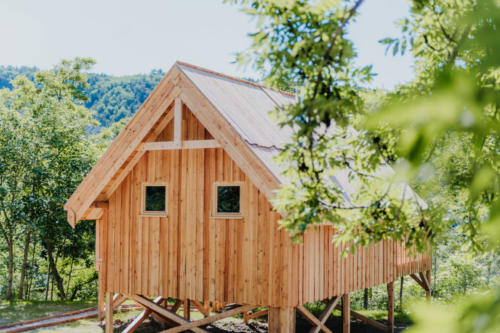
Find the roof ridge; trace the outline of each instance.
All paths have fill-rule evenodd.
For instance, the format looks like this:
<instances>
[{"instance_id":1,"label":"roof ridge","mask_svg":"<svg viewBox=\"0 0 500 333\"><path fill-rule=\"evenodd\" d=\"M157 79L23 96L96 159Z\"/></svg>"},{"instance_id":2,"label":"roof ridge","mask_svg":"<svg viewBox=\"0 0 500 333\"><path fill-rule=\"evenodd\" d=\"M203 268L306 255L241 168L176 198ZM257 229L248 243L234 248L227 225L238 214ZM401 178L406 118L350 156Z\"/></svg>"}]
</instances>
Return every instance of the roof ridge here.
<instances>
[{"instance_id":1,"label":"roof ridge","mask_svg":"<svg viewBox=\"0 0 500 333\"><path fill-rule=\"evenodd\" d=\"M194 65L184 62L180 61L176 61L176 63L175 64L187 67L215 75L221 77L231 80L243 83L260 88L272 90L279 93L292 97L296 97L296 95L292 93L285 91L268 87L264 85L253 82L232 76L228 75L218 72L205 68Z\"/></svg>"}]
</instances>

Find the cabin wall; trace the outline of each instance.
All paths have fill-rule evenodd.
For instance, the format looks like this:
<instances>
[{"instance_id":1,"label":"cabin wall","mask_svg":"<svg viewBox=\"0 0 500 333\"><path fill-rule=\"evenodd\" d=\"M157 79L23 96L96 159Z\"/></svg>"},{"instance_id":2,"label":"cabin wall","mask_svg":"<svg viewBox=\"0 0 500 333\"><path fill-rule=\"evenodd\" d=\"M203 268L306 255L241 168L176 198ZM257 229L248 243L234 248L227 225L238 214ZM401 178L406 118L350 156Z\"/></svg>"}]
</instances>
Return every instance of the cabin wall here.
<instances>
[{"instance_id":1,"label":"cabin wall","mask_svg":"<svg viewBox=\"0 0 500 333\"><path fill-rule=\"evenodd\" d=\"M374 245L357 249L354 254L341 255L342 251L348 249L348 245L336 246L332 241L335 232L333 226L324 225L307 231L303 237L303 244L293 247L292 260L292 295L290 299L290 305L302 304L352 292L358 290L388 283L396 280L401 276L413 274L431 269L431 256L426 254L410 255L401 243L397 243L391 240L384 240Z\"/></svg>"},{"instance_id":2,"label":"cabin wall","mask_svg":"<svg viewBox=\"0 0 500 333\"><path fill-rule=\"evenodd\" d=\"M109 199L107 230L98 229L107 237L105 267L107 273L105 290L127 294L162 295L176 298L270 305L277 306L288 302L291 246L286 232L277 230L278 213L272 211L271 206L262 193L254 186L240 169L222 149L194 149L188 150L150 151L146 153ZM243 183L241 191L241 205L243 219L223 219L211 217L212 188L215 181L239 181ZM167 183L167 217L152 217L140 216L141 198L141 183L155 181ZM213 139L210 135L188 110L183 110L183 140ZM173 136L173 122L171 122L156 141L170 141Z\"/></svg>"},{"instance_id":3,"label":"cabin wall","mask_svg":"<svg viewBox=\"0 0 500 333\"><path fill-rule=\"evenodd\" d=\"M367 248L358 249L354 255L339 257L346 246L335 246L331 241L335 230L330 226L321 226L307 231L301 244L292 245L286 231L276 229L280 215L272 210L270 203L222 149L148 151L110 197L106 218L97 225L98 255L97 262L105 291L132 294L239 303L278 307L294 306L393 281L401 276L428 270L431 266L430 256L420 255L415 258L409 256L402 246L391 241L383 241ZM238 181L243 183L241 192L242 219L211 218L213 183L219 181ZM155 217L141 216L141 186L143 182L167 182L167 217ZM184 106L182 127L183 140L212 139L212 136ZM173 120L160 135L156 141L171 141L173 137Z\"/></svg>"}]
</instances>

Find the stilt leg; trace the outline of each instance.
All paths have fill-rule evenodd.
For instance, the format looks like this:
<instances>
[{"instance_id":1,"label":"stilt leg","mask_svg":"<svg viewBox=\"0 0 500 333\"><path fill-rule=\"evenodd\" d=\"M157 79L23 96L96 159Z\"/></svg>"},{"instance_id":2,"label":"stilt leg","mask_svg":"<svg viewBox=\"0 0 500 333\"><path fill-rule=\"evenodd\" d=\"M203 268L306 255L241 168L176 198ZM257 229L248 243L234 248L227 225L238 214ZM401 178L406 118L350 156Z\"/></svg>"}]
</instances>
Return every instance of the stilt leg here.
<instances>
[{"instance_id":1,"label":"stilt leg","mask_svg":"<svg viewBox=\"0 0 500 333\"><path fill-rule=\"evenodd\" d=\"M387 325L389 333L393 333L394 331L394 284L395 283L391 282L387 284L388 300L387 306L388 314L388 325Z\"/></svg>"},{"instance_id":2,"label":"stilt leg","mask_svg":"<svg viewBox=\"0 0 500 333\"><path fill-rule=\"evenodd\" d=\"M345 333L350 333L350 295L345 293L342 297L342 328L343 326L342 332Z\"/></svg>"},{"instance_id":3,"label":"stilt leg","mask_svg":"<svg viewBox=\"0 0 500 333\"><path fill-rule=\"evenodd\" d=\"M185 299L184 302L184 307L183 311L184 313L184 317L186 320L190 320L190 303L189 299Z\"/></svg>"},{"instance_id":4,"label":"stilt leg","mask_svg":"<svg viewBox=\"0 0 500 333\"><path fill-rule=\"evenodd\" d=\"M425 272L427 280L429 284L429 287L427 291L426 289L426 294L427 302L431 303L430 302L431 298L431 270L429 270Z\"/></svg>"},{"instance_id":5,"label":"stilt leg","mask_svg":"<svg viewBox=\"0 0 500 333\"><path fill-rule=\"evenodd\" d=\"M296 325L296 313L295 308L287 308L269 307L268 320L268 333L295 333Z\"/></svg>"},{"instance_id":6,"label":"stilt leg","mask_svg":"<svg viewBox=\"0 0 500 333\"><path fill-rule=\"evenodd\" d=\"M106 292L105 316L105 333L112 333L113 331L113 296L112 292Z\"/></svg>"},{"instance_id":7,"label":"stilt leg","mask_svg":"<svg viewBox=\"0 0 500 333\"><path fill-rule=\"evenodd\" d=\"M102 274L100 271L98 274L98 320L101 322L104 318L104 313L105 309L104 300L105 297L104 292L104 287L102 281Z\"/></svg>"}]
</instances>

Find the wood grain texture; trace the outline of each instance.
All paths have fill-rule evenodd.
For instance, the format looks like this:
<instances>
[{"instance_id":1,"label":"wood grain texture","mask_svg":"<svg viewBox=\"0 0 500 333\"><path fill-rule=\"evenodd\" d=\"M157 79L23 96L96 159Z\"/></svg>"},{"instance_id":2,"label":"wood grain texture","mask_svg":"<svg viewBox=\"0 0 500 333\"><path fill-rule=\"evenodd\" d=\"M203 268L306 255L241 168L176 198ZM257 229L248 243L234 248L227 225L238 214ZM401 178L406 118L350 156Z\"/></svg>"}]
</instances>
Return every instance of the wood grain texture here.
<instances>
[{"instance_id":1,"label":"wood grain texture","mask_svg":"<svg viewBox=\"0 0 500 333\"><path fill-rule=\"evenodd\" d=\"M181 98L187 98L187 103L177 106L180 121L178 137L180 149L170 150L144 150L131 167L121 176L121 181L109 196L109 208L106 212L106 224L98 227L98 250L103 259L101 266L103 291L190 299L286 308L339 295L393 281L402 275L415 274L431 269L431 255L411 256L403 244L385 240L345 256L340 255L353 244L333 244L332 239L335 233L333 225L322 225L307 231L303 237L303 244L292 245L287 232L277 228L281 215L274 211L269 199L271 190L277 184L264 169L256 168L250 152L228 153L240 143L227 129L225 136L215 138L209 131L228 124L214 121L206 111L211 105L198 103L203 96L188 97L182 92ZM241 185L241 218L213 218L211 208L215 200L213 187L216 182L236 182ZM167 184L167 213L163 216L141 216L141 188L146 182ZM174 140L175 121L167 121L166 115L159 115L154 129L143 141L164 143ZM186 142L201 143L215 139L225 148L198 148L182 146ZM173 104L165 111L173 119L174 107ZM186 90L193 89L189 82L180 80ZM194 105L197 112L191 112L187 105Z\"/></svg>"}]
</instances>

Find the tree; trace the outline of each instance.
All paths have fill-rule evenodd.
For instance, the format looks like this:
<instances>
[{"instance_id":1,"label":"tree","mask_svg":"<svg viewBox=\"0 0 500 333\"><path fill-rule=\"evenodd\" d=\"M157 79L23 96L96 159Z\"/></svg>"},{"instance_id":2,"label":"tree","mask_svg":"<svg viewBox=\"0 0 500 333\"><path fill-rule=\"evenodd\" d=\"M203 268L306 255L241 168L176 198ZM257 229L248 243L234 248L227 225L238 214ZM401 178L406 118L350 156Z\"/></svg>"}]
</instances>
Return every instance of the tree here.
<instances>
[{"instance_id":1,"label":"tree","mask_svg":"<svg viewBox=\"0 0 500 333\"><path fill-rule=\"evenodd\" d=\"M12 296L12 292L14 269L14 245L19 233L22 229L23 220L25 220L23 198L24 193L22 176L25 174L28 163L27 159L28 143L24 135L24 131L26 124L21 114L7 107L14 102L6 92L0 92L0 99L0 139L0 231L8 247L8 275L7 288L5 297L9 300Z\"/></svg>"},{"instance_id":2,"label":"tree","mask_svg":"<svg viewBox=\"0 0 500 333\"><path fill-rule=\"evenodd\" d=\"M58 262L59 257L70 254L74 258L87 258L93 247L93 239L86 238L84 233L93 234L89 227L81 228L80 233L76 235L67 223L63 207L64 203L94 163L97 151L87 129L97 125L92 113L82 104L87 100L84 91L87 86L87 76L81 72L88 69L94 63L92 59L77 58L72 61L63 61L52 70L36 72L32 81L25 77L17 77L12 83L12 90L2 92L9 98L4 98L2 117L14 122L18 122L23 125L11 124L12 133L4 126L0 132L8 144L2 146L0 153L4 168L5 180L2 184L5 195L0 198L4 213L2 229L9 245L16 229L15 222L24 221L23 229L36 230L44 249L60 298L64 299L66 295L62 277L59 271Z\"/></svg>"},{"instance_id":3,"label":"tree","mask_svg":"<svg viewBox=\"0 0 500 333\"><path fill-rule=\"evenodd\" d=\"M298 104L276 110L276 117L281 125L293 128L293 137L280 154L279 160L287 166L286 174L291 181L281 189L276 200L278 209L288 213L281 223L297 241L309 226L325 221L331 221L339 232L334 240L348 242L362 246L388 238L404 242L409 248L424 251L435 245L453 229L463 236L471 251L498 251L500 235L499 119L498 108L500 83L498 30L500 15L498 2L491 0L412 0L410 16L399 22L403 36L381 40L394 54L411 51L416 60L416 79L381 98L376 109L367 107L367 96L371 94L363 86L371 77L370 67L357 68L352 61L355 56L352 43L345 36L346 27L351 23L363 1L326 0L322 1L234 0L250 15L256 17L259 30L252 35L253 43L250 52L238 55L240 62L251 62L267 75L267 82L277 88L298 87ZM499 325L500 288L481 299L464 306L456 324L448 326L459 331L494 331ZM345 198L335 177L340 174L347 176L356 194L351 198ZM428 203L423 203L407 185L411 184ZM395 176L386 176L388 163L395 169Z\"/></svg>"}]
</instances>

